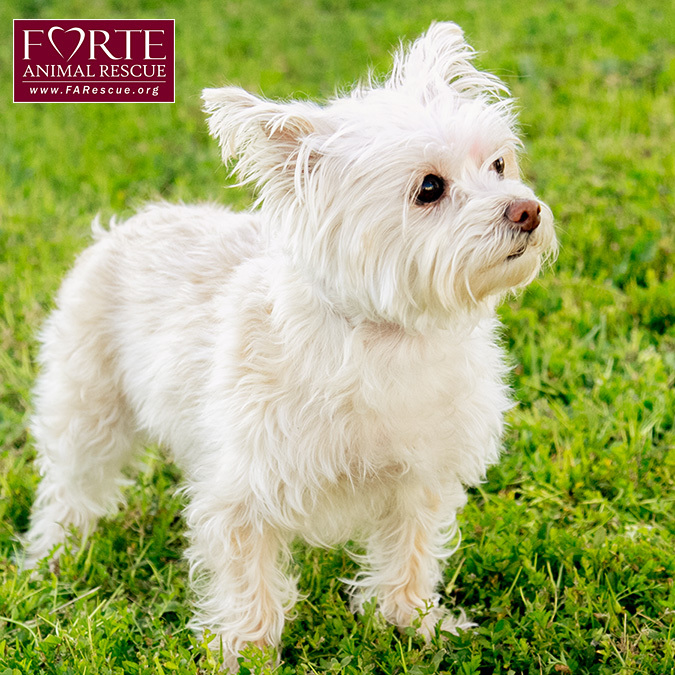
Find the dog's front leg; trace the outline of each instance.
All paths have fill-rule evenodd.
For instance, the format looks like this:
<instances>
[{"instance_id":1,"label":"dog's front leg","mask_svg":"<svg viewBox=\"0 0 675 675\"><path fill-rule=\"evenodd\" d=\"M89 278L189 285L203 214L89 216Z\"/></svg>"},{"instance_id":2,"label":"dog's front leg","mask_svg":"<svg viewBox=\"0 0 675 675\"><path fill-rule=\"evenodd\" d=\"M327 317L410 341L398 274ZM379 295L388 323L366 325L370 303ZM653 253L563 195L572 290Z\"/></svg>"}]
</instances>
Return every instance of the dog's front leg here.
<instances>
[{"instance_id":1,"label":"dog's front leg","mask_svg":"<svg viewBox=\"0 0 675 675\"><path fill-rule=\"evenodd\" d=\"M461 485L443 497L437 492L428 488L403 491L392 505L387 505L367 543L367 552L363 560L367 567L355 584L359 589L356 605L376 596L379 609L386 620L401 628L411 625L420 619L419 632L427 638L433 633L436 623L442 619L444 629L452 630L459 625L467 625L463 614L458 621L450 617L438 605L440 597L437 588L441 580L444 560L454 551L449 544L456 534L455 513L466 501Z\"/></svg>"},{"instance_id":2,"label":"dog's front leg","mask_svg":"<svg viewBox=\"0 0 675 675\"><path fill-rule=\"evenodd\" d=\"M285 573L285 564L288 558L287 544L283 537L268 524L260 519L248 503L226 504L219 497L202 495L193 498L187 510L187 519L190 532L191 544L187 552L192 580L197 596L195 617L191 625L198 630L210 629L222 643L226 666L233 672L238 672L237 656L247 644L252 643L259 647L276 646L280 639L287 609L294 603L297 594L295 580Z\"/></svg>"}]
</instances>

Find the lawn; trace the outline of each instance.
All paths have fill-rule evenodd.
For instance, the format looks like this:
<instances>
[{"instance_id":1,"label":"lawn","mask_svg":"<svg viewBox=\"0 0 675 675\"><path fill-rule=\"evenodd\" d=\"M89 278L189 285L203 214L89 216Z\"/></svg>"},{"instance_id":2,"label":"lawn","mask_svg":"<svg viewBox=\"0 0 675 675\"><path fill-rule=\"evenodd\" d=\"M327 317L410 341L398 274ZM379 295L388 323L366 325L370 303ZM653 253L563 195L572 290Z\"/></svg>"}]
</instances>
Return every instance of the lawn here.
<instances>
[{"instance_id":1,"label":"lawn","mask_svg":"<svg viewBox=\"0 0 675 675\"><path fill-rule=\"evenodd\" d=\"M128 507L105 522L84 548L63 556L58 577L45 568L34 578L16 569L17 536L25 530L37 481L32 443L26 429L36 365L36 333L50 308L61 277L87 243L92 216L128 215L145 200L216 200L242 208L252 201L248 191L224 188L230 181L205 126L199 98L201 87L234 83L271 97L322 97L354 82L370 67L385 73L397 39L417 37L433 19L457 20L480 53L480 65L502 76L518 99L526 151L525 174L555 214L561 246L559 259L528 289L501 307L504 341L513 361L512 385L520 405L510 413L503 460L472 493L461 519L463 542L446 570L444 597L448 607L463 606L480 627L458 636L439 635L429 644L384 625L372 609L354 618L339 578L355 571L346 553L296 546L295 559L305 597L283 635L281 673L626 674L675 673L675 12L662 0L541 0L532 3L494 0L379 0L247 0L171 2L156 0L11 0L0 5L0 184L0 674L216 673L219 654L186 630L190 607L184 544L178 471L151 448L127 494ZM12 18L172 18L176 20L176 104L12 104L11 49ZM247 668L255 669L262 656L252 651Z\"/></svg>"}]
</instances>

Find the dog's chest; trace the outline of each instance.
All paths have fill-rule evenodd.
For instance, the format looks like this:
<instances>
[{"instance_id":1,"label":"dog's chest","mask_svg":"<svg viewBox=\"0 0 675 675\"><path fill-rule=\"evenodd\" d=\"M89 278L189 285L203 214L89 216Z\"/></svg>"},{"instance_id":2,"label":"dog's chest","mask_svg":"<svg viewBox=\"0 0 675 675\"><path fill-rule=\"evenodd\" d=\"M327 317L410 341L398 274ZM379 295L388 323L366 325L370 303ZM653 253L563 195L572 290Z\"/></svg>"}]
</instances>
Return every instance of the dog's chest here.
<instances>
[{"instance_id":1,"label":"dog's chest","mask_svg":"<svg viewBox=\"0 0 675 675\"><path fill-rule=\"evenodd\" d=\"M501 379L500 351L494 345L489 331L477 330L460 339L442 331L430 336L410 336L389 325L365 323L348 331L324 324L303 342L298 335L282 340L250 340L246 366L237 388L241 404L252 413L250 429L264 429L276 466L287 465L312 482L357 481L412 470L426 476L451 473L470 483L479 478L493 453L501 430L503 411L508 405ZM272 348L270 354L251 351L255 344Z\"/></svg>"},{"instance_id":2,"label":"dog's chest","mask_svg":"<svg viewBox=\"0 0 675 675\"><path fill-rule=\"evenodd\" d=\"M277 399L279 415L289 431L274 461L279 477L287 469L285 484L296 484L299 477L306 487L302 495L310 499L309 504L299 499L297 511L312 515L301 527L305 537L310 530L318 541L341 541L359 519L370 518L404 487L418 485L442 495L459 482L471 485L482 478L487 465L496 459L503 413L508 403L500 377L500 353L486 336L475 336L455 344L440 337L433 344L423 337L405 336L388 327L368 327L363 335L353 335L348 355L339 362L318 358L302 372L309 380L295 379L295 391L305 391L304 406L299 399L285 406L283 397ZM306 359L313 360L312 348L305 348ZM289 504L288 491L282 488L285 503Z\"/></svg>"},{"instance_id":3,"label":"dog's chest","mask_svg":"<svg viewBox=\"0 0 675 675\"><path fill-rule=\"evenodd\" d=\"M361 432L369 447L380 447L385 461L393 456L403 461L424 466L433 472L445 464L453 447L460 448L472 442L470 428L475 419L487 419L488 426L494 426L501 417L499 396L495 396L501 389L499 355L489 336L479 332L459 340L449 333L438 333L431 336L410 336L379 326L374 337L364 340L362 359L357 359L354 364L358 385L354 398L356 408L361 410Z\"/></svg>"}]
</instances>

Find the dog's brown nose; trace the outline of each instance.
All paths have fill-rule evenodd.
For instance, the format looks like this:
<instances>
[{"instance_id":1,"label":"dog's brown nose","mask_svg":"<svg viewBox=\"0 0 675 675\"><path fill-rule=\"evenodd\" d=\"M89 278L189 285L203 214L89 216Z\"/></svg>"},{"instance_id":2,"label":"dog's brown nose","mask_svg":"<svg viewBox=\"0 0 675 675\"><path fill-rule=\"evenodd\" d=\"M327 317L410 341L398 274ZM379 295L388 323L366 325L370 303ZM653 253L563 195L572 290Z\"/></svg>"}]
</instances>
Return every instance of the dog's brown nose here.
<instances>
[{"instance_id":1,"label":"dog's brown nose","mask_svg":"<svg viewBox=\"0 0 675 675\"><path fill-rule=\"evenodd\" d=\"M530 232L534 230L539 226L541 219L540 215L541 209L540 204L535 200L516 200L509 205L504 215L524 232Z\"/></svg>"}]
</instances>

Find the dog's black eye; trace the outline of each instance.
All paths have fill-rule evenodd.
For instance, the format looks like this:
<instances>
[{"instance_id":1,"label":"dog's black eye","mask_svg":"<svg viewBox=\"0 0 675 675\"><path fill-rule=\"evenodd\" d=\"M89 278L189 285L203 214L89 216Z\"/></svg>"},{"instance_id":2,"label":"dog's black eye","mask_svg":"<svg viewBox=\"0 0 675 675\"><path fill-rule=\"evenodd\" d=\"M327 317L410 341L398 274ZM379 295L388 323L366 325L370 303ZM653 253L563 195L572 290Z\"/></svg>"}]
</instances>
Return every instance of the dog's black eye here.
<instances>
[{"instance_id":1,"label":"dog's black eye","mask_svg":"<svg viewBox=\"0 0 675 675\"><path fill-rule=\"evenodd\" d=\"M419 204L427 204L435 202L443 195L445 188L445 182L443 178L433 174L427 174L424 178L416 197L416 202Z\"/></svg>"},{"instance_id":2,"label":"dog's black eye","mask_svg":"<svg viewBox=\"0 0 675 675\"><path fill-rule=\"evenodd\" d=\"M504 174L505 164L503 157L500 157L492 163L491 168L499 175L497 176L503 177Z\"/></svg>"}]
</instances>

